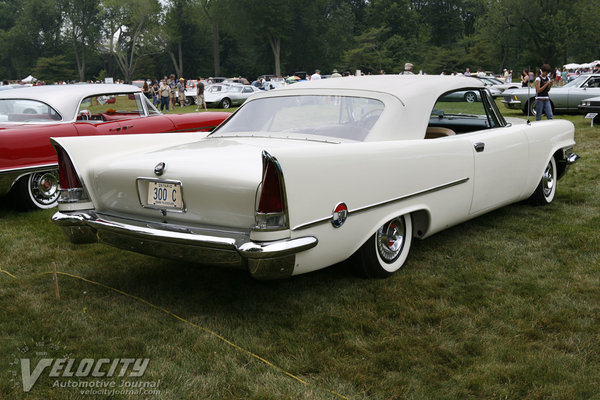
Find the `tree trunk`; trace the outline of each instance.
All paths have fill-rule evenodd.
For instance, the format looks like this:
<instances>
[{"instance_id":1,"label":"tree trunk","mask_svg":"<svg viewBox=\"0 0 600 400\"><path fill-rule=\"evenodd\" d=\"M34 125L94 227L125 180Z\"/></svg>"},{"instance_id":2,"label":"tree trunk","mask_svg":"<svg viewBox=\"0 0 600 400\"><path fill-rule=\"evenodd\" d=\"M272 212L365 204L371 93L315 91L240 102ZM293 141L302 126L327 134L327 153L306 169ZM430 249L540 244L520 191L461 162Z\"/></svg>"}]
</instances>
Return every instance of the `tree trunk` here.
<instances>
[{"instance_id":1,"label":"tree trunk","mask_svg":"<svg viewBox=\"0 0 600 400\"><path fill-rule=\"evenodd\" d=\"M220 46L219 27L217 23L213 20L211 20L213 31L213 53L214 73L216 77L221 75L220 68Z\"/></svg>"},{"instance_id":2,"label":"tree trunk","mask_svg":"<svg viewBox=\"0 0 600 400\"><path fill-rule=\"evenodd\" d=\"M220 48L219 50L220 45L219 28L218 24L210 14L208 10L208 1L202 3L202 8L207 18L211 24L213 33L213 59L214 71L215 77L220 76Z\"/></svg>"},{"instance_id":3,"label":"tree trunk","mask_svg":"<svg viewBox=\"0 0 600 400\"><path fill-rule=\"evenodd\" d=\"M281 38L270 38L269 41L273 52L275 64L275 70L274 74L277 76L281 76L280 57Z\"/></svg>"}]
</instances>

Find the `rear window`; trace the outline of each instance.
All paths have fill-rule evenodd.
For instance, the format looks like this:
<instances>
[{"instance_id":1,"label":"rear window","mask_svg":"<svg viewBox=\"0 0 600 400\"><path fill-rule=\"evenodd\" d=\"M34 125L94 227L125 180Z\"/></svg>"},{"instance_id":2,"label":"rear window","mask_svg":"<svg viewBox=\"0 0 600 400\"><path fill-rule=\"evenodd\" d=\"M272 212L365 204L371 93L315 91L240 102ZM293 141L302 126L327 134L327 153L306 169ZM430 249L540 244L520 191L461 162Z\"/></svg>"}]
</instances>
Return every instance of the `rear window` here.
<instances>
[{"instance_id":1,"label":"rear window","mask_svg":"<svg viewBox=\"0 0 600 400\"><path fill-rule=\"evenodd\" d=\"M31 123L48 123L60 121L63 119L58 112L51 107L44 103L39 101L24 99L0 99L0 122Z\"/></svg>"},{"instance_id":2,"label":"rear window","mask_svg":"<svg viewBox=\"0 0 600 400\"><path fill-rule=\"evenodd\" d=\"M299 135L304 136L313 135L363 141L380 116L384 109L384 103L376 99L361 97L313 95L295 96L263 98L249 102L211 136L227 136L238 133L266 134L273 136Z\"/></svg>"}]
</instances>

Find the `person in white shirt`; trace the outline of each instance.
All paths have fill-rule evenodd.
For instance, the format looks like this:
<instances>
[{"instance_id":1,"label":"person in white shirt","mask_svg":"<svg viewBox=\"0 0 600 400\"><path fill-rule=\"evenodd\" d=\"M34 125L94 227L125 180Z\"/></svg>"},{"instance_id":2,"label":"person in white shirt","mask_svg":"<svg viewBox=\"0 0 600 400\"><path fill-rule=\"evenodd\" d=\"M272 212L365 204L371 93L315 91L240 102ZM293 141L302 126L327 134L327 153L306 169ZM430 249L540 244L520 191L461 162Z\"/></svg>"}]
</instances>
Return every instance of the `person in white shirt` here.
<instances>
[{"instance_id":1,"label":"person in white shirt","mask_svg":"<svg viewBox=\"0 0 600 400\"><path fill-rule=\"evenodd\" d=\"M312 75L311 76L311 81L314 80L319 80L321 79L320 70L318 69L316 69L314 74Z\"/></svg>"}]
</instances>

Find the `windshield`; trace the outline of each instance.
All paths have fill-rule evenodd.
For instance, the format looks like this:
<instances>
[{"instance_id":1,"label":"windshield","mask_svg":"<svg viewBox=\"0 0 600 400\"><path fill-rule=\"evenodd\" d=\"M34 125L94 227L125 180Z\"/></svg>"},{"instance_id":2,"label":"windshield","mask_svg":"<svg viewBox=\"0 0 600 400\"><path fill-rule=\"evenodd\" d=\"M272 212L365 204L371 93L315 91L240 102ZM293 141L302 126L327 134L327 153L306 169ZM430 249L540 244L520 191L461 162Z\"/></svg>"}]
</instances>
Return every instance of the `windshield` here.
<instances>
[{"instance_id":1,"label":"windshield","mask_svg":"<svg viewBox=\"0 0 600 400\"><path fill-rule=\"evenodd\" d=\"M54 109L43 102L25 99L0 99L0 122L33 123L47 123L61 121L62 119L60 115Z\"/></svg>"},{"instance_id":2,"label":"windshield","mask_svg":"<svg viewBox=\"0 0 600 400\"><path fill-rule=\"evenodd\" d=\"M292 134L324 136L361 141L365 138L383 111L385 105L379 100L361 97L313 95L299 96L273 97L257 99L246 104L238 112L210 136L229 136L233 134L254 134L286 137Z\"/></svg>"},{"instance_id":3,"label":"windshield","mask_svg":"<svg viewBox=\"0 0 600 400\"><path fill-rule=\"evenodd\" d=\"M565 87L577 87L581 85L582 83L588 79L589 75L583 75L579 76L568 83L563 86Z\"/></svg>"}]
</instances>

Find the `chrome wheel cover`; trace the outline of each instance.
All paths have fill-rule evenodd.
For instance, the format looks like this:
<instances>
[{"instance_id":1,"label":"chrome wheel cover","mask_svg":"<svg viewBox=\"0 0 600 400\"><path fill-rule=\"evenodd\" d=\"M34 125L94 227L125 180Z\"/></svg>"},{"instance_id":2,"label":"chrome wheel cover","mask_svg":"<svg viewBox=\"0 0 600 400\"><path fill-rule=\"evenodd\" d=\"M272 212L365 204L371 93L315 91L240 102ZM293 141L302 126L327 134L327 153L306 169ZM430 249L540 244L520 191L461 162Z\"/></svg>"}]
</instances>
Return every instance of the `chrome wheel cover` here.
<instances>
[{"instance_id":1,"label":"chrome wheel cover","mask_svg":"<svg viewBox=\"0 0 600 400\"><path fill-rule=\"evenodd\" d=\"M45 171L31 174L29 181L29 191L33 200L43 206L49 206L56 202L59 195L58 185L59 187L59 177L57 171Z\"/></svg>"},{"instance_id":2,"label":"chrome wheel cover","mask_svg":"<svg viewBox=\"0 0 600 400\"><path fill-rule=\"evenodd\" d=\"M392 220L380 227L376 234L376 242L378 254L384 262L389 263L396 261L403 249L405 241L406 231L406 227L404 222L404 218L400 217Z\"/></svg>"},{"instance_id":3,"label":"chrome wheel cover","mask_svg":"<svg viewBox=\"0 0 600 400\"><path fill-rule=\"evenodd\" d=\"M552 193L555 183L554 170L552 162L549 162L543 174L542 179L542 186L543 192L545 197L549 197Z\"/></svg>"}]
</instances>

